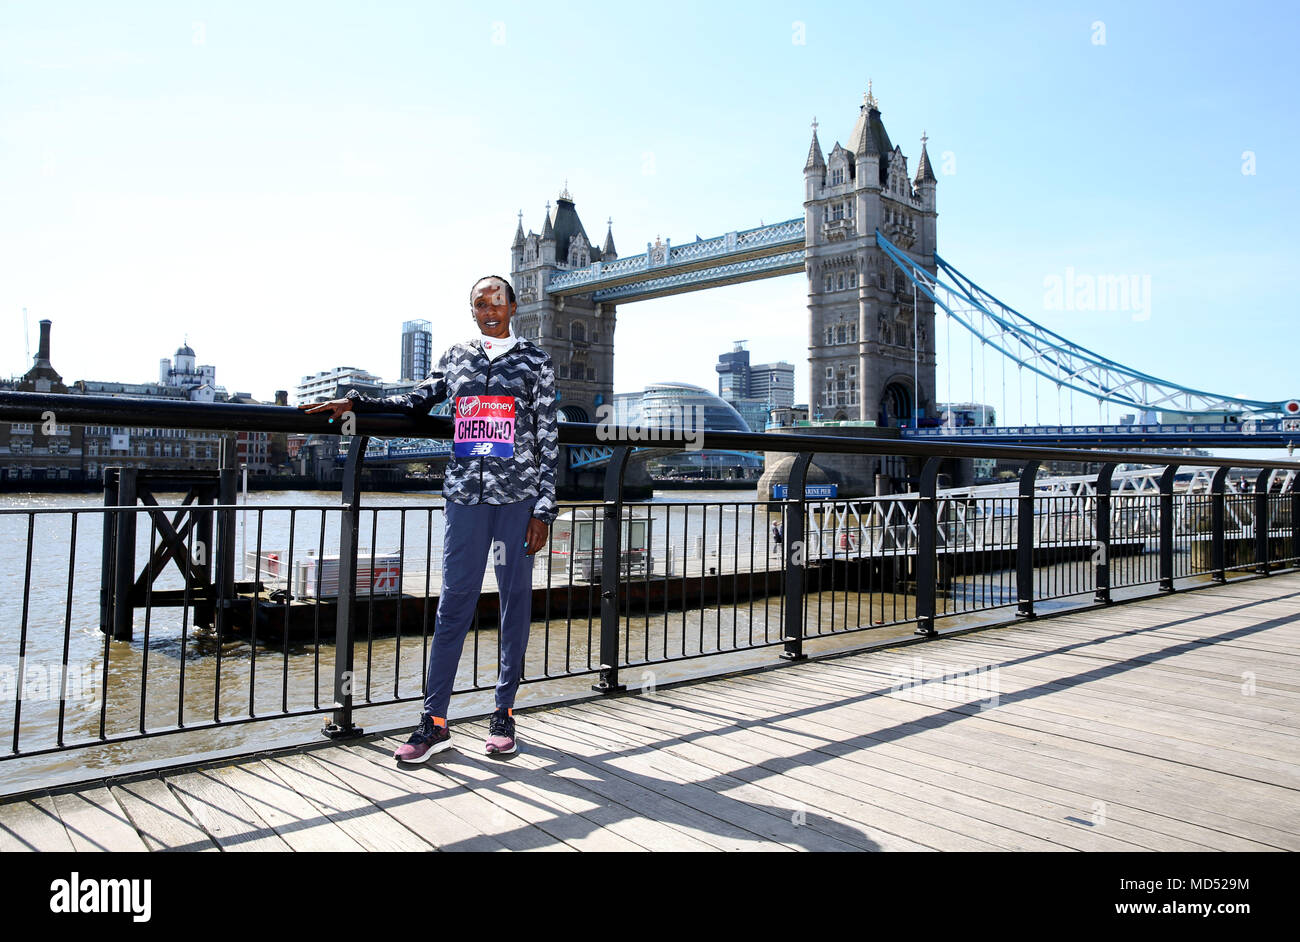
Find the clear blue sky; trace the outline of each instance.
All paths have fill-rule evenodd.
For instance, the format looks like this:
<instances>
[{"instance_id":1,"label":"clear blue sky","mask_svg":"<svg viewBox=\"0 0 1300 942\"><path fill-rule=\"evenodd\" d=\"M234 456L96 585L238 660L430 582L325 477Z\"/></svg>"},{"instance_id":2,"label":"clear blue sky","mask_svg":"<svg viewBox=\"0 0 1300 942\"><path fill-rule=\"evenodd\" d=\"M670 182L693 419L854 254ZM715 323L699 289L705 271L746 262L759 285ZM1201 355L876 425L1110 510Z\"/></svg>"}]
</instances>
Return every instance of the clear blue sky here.
<instances>
[{"instance_id":1,"label":"clear blue sky","mask_svg":"<svg viewBox=\"0 0 1300 942\"><path fill-rule=\"evenodd\" d=\"M26 370L22 313L54 320L54 364L66 378L150 381L185 336L228 388L265 398L314 371L348 363L396 378L401 320L430 318L438 348L470 334L465 292L479 273L507 271L516 210L534 230L566 179L591 237L602 239L609 215L620 252L634 255L659 234L678 242L802 214L802 169L814 114L826 149L846 139L870 77L889 132L915 165L923 129L938 170L939 251L1003 300L1075 340L1150 373L1225 393L1270 399L1300 396L1295 367L1297 273L1297 7L1293 4L1130 3L898 4L787 3L513 4L188 2L0 3L0 374ZM715 356L743 336L757 361L794 361L799 399L807 392L805 279L785 278L621 307L615 385L620 392L663 378L716 387ZM1151 277L1149 320L1119 311L1046 311L1045 279L1066 273ZM954 359L952 390L940 365L940 397L970 397L969 354ZM990 368L989 397L1011 421L1033 414L1001 399L1000 369Z\"/></svg>"}]
</instances>

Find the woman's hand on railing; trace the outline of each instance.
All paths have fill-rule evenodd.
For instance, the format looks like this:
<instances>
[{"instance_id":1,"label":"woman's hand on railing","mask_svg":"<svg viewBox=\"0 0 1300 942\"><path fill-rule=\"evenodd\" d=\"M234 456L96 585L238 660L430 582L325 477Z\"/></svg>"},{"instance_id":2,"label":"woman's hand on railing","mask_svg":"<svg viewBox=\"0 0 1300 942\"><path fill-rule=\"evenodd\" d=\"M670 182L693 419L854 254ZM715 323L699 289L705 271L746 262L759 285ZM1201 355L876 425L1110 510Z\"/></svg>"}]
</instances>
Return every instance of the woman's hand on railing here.
<instances>
[{"instance_id":1,"label":"woman's hand on railing","mask_svg":"<svg viewBox=\"0 0 1300 942\"><path fill-rule=\"evenodd\" d=\"M353 400L346 398L341 398L321 403L301 404L297 407L310 414L327 413L331 420L340 419L353 409Z\"/></svg>"}]
</instances>

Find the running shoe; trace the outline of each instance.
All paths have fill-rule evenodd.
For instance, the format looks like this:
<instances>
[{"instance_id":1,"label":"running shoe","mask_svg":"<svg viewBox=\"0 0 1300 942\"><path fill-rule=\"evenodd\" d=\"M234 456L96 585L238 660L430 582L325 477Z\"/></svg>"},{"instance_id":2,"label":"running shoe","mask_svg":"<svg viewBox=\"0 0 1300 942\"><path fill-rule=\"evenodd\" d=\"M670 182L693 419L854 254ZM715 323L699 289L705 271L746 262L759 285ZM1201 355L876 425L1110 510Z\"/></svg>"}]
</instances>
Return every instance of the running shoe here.
<instances>
[{"instance_id":1,"label":"running shoe","mask_svg":"<svg viewBox=\"0 0 1300 942\"><path fill-rule=\"evenodd\" d=\"M422 763L434 754L448 749L451 744L449 731L446 725L436 724L430 714L422 714L418 727L413 733L407 743L398 748L393 755L398 762Z\"/></svg>"},{"instance_id":2,"label":"running shoe","mask_svg":"<svg viewBox=\"0 0 1300 942\"><path fill-rule=\"evenodd\" d=\"M490 755L514 753L517 748L515 737L515 724L509 710L502 708L492 714L489 725L489 733L485 746L485 752Z\"/></svg>"}]
</instances>

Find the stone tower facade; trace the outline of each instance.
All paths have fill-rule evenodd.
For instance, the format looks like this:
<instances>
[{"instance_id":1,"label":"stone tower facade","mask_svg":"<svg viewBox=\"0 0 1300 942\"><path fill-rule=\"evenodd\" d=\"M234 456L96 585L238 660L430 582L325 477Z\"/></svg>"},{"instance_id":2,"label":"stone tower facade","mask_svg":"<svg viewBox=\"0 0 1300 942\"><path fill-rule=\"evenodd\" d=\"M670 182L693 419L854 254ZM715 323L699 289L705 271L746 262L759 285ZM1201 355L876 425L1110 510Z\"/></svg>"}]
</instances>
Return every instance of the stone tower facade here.
<instances>
[{"instance_id":1,"label":"stone tower facade","mask_svg":"<svg viewBox=\"0 0 1300 942\"><path fill-rule=\"evenodd\" d=\"M597 261L609 262L617 258L611 227L601 247L594 246L588 238L566 185L553 209L548 202L542 233L523 233L521 212L512 247L511 280L516 292L518 307L511 326L516 334L538 343L550 355L556 371L557 405L561 421L596 422L598 407L611 401L613 393L614 337L616 322L615 304L594 302L589 294L551 299L543 289L555 272L583 268Z\"/></svg>"},{"instance_id":2,"label":"stone tower facade","mask_svg":"<svg viewBox=\"0 0 1300 942\"><path fill-rule=\"evenodd\" d=\"M874 242L877 229L928 271L935 271L936 223L936 181L923 140L915 179L909 177L905 155L888 138L875 97L868 90L846 147L837 142L827 157L822 154L815 126L805 169L806 272L809 280L810 417L826 420L872 420L893 426L909 419L917 403L924 415L935 416L934 304L918 291L914 336L913 285Z\"/></svg>"}]
</instances>

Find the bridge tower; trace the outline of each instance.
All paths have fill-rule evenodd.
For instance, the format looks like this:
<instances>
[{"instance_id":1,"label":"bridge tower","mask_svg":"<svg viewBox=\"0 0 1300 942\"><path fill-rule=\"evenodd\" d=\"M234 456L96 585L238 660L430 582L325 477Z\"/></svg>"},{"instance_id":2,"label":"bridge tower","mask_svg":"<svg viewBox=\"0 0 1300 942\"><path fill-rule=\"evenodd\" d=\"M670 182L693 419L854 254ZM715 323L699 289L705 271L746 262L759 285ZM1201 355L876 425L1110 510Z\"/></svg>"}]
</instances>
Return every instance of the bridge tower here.
<instances>
[{"instance_id":1,"label":"bridge tower","mask_svg":"<svg viewBox=\"0 0 1300 942\"><path fill-rule=\"evenodd\" d=\"M935 272L936 224L935 194L937 181L929 161L924 134L916 177L909 179L906 156L888 138L877 103L869 87L846 148L837 142L828 156L823 156L814 119L812 141L804 170L805 190L806 271L809 281L810 418L868 420L895 426L909 418L918 403L924 415L935 415L934 305L918 292L914 333L913 285L876 245L874 234L877 229L929 271Z\"/></svg>"},{"instance_id":2,"label":"bridge tower","mask_svg":"<svg viewBox=\"0 0 1300 942\"><path fill-rule=\"evenodd\" d=\"M553 209L548 202L542 232L523 234L522 211L512 246L511 280L516 292L518 305L512 327L517 334L537 342L550 356L555 367L560 421L596 422L598 406L611 401L613 390L614 335L616 323L615 304L594 302L589 294L556 298L546 295L545 286L555 272L581 268L595 262L609 262L617 258L610 225L602 247L597 247L590 242L566 184Z\"/></svg>"}]
</instances>

